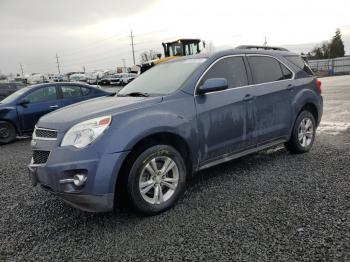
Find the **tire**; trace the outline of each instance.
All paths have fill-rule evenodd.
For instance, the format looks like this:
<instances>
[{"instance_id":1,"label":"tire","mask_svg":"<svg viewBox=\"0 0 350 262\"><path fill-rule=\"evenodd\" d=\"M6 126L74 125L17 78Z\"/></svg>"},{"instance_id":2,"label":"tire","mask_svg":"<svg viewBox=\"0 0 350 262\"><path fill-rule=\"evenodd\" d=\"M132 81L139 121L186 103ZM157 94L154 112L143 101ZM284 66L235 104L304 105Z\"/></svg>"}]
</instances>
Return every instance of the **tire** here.
<instances>
[{"instance_id":1,"label":"tire","mask_svg":"<svg viewBox=\"0 0 350 262\"><path fill-rule=\"evenodd\" d=\"M154 215L169 209L175 204L182 193L183 193L185 186L187 172L184 160L180 153L172 147L167 145L157 145L148 148L141 153L132 164L127 181L127 192L128 198L133 207L139 212L145 215ZM168 172L162 172L162 168L166 170L167 163L168 165Z\"/></svg>"},{"instance_id":2,"label":"tire","mask_svg":"<svg viewBox=\"0 0 350 262\"><path fill-rule=\"evenodd\" d=\"M308 111L302 111L297 118L294 125L291 136L289 141L285 143L285 147L292 153L297 154L305 153L311 150L315 139L316 129L316 122L314 117L312 113Z\"/></svg>"},{"instance_id":3,"label":"tire","mask_svg":"<svg viewBox=\"0 0 350 262\"><path fill-rule=\"evenodd\" d=\"M16 130L14 126L9 122L5 121L0 121L0 145L8 144L9 143L13 142L16 138Z\"/></svg>"}]
</instances>

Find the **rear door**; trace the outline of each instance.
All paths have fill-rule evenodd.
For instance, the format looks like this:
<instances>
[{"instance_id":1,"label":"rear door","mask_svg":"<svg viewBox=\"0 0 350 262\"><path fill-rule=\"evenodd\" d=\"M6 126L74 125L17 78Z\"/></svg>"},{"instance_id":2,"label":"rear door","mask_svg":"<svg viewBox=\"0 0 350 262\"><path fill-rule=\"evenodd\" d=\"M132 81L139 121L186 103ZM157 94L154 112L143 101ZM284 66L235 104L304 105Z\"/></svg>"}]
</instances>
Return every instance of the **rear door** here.
<instances>
[{"instance_id":1,"label":"rear door","mask_svg":"<svg viewBox=\"0 0 350 262\"><path fill-rule=\"evenodd\" d=\"M29 103L22 105L17 105L17 110L19 117L22 130L26 132L33 130L35 125L38 121L40 117L58 108L59 107L59 103L56 84L48 86L42 87L33 91L24 97Z\"/></svg>"},{"instance_id":2,"label":"rear door","mask_svg":"<svg viewBox=\"0 0 350 262\"><path fill-rule=\"evenodd\" d=\"M293 72L285 65L275 58L270 56L260 55L247 55L254 83L254 87L253 94L255 99L254 103L255 111L254 117L256 117L255 122L255 128L254 135L257 139L257 143L261 145L267 143L280 139L284 139L288 135L292 119L292 112L291 101L293 90Z\"/></svg>"},{"instance_id":3,"label":"rear door","mask_svg":"<svg viewBox=\"0 0 350 262\"><path fill-rule=\"evenodd\" d=\"M89 98L91 93L91 89L89 88L82 87L78 85L72 85L66 84L64 85L60 85L60 90L62 99L61 102L62 107L79 102L85 100Z\"/></svg>"},{"instance_id":4,"label":"rear door","mask_svg":"<svg viewBox=\"0 0 350 262\"><path fill-rule=\"evenodd\" d=\"M231 56L217 60L201 79L198 86L202 85L207 79L214 78L226 78L228 82L229 86L227 90L209 93L202 95L195 95L195 101L197 112L197 122L199 137L198 135L201 159L200 161L202 166L209 162L214 161L223 157L242 150L252 145L251 142L251 123L247 123L247 107L250 107L250 99L246 100L249 93L248 78L243 56Z\"/></svg>"}]
</instances>

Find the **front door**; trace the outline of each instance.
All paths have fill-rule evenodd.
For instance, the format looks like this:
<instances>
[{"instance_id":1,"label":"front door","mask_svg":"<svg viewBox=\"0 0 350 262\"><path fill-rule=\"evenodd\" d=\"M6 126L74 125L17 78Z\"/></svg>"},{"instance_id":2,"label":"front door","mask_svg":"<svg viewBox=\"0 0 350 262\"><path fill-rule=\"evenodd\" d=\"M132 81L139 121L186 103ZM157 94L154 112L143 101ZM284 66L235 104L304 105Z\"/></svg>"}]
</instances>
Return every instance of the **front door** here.
<instances>
[{"instance_id":1,"label":"front door","mask_svg":"<svg viewBox=\"0 0 350 262\"><path fill-rule=\"evenodd\" d=\"M251 88L248 84L247 74L244 61L242 56L231 56L217 60L201 79L199 86L203 84L207 79L214 78L223 78L227 79L229 85L227 90L203 94L204 95L195 95L195 99L197 114L197 120L199 145L200 163L202 165L231 154L240 151L253 145L253 139L251 135L254 128L251 123L248 123L248 108L251 107L251 102L248 96Z\"/></svg>"},{"instance_id":2,"label":"front door","mask_svg":"<svg viewBox=\"0 0 350 262\"><path fill-rule=\"evenodd\" d=\"M55 85L50 86L42 87L33 91L23 98L28 102L24 104L17 105L17 112L18 112L21 125L21 129L25 132L29 132L33 130L40 117L58 108L59 106L59 102L57 94L57 90Z\"/></svg>"}]
</instances>

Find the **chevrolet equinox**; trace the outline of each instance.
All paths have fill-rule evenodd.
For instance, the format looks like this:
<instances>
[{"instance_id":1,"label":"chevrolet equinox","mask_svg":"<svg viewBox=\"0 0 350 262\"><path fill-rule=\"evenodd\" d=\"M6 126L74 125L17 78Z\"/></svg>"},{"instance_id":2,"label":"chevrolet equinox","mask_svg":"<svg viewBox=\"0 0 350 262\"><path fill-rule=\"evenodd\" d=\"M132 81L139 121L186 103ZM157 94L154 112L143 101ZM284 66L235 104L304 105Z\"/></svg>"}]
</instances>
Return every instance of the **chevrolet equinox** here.
<instances>
[{"instance_id":1,"label":"chevrolet equinox","mask_svg":"<svg viewBox=\"0 0 350 262\"><path fill-rule=\"evenodd\" d=\"M43 116L36 125L31 143L33 155L29 168L30 177L33 185L40 184L42 188L58 196L69 204L82 210L98 212L112 210L120 192L125 192L129 203L139 212L150 215L161 212L173 206L184 190L187 176L197 171L282 143L291 153L304 153L310 150L314 142L316 129L321 119L323 105L321 93L321 82L313 76L312 71L300 56L285 50L232 49L209 55L200 55L181 58L160 64L146 72L122 89L116 96L99 98L69 106Z\"/></svg>"}]
</instances>

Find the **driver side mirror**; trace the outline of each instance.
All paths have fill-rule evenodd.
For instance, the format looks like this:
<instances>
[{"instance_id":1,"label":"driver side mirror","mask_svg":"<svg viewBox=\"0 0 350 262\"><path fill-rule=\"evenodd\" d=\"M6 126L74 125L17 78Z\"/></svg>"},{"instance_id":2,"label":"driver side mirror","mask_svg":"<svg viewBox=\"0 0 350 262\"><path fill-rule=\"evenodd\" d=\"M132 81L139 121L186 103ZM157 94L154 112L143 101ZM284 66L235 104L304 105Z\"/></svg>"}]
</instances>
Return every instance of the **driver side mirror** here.
<instances>
[{"instance_id":1,"label":"driver side mirror","mask_svg":"<svg viewBox=\"0 0 350 262\"><path fill-rule=\"evenodd\" d=\"M206 93L219 91L226 90L228 87L228 83L227 79L223 78L212 78L206 80L203 85L198 88L197 91L198 94L204 94Z\"/></svg>"},{"instance_id":2,"label":"driver side mirror","mask_svg":"<svg viewBox=\"0 0 350 262\"><path fill-rule=\"evenodd\" d=\"M24 98L20 100L19 105L25 106L31 102L26 98Z\"/></svg>"}]
</instances>

